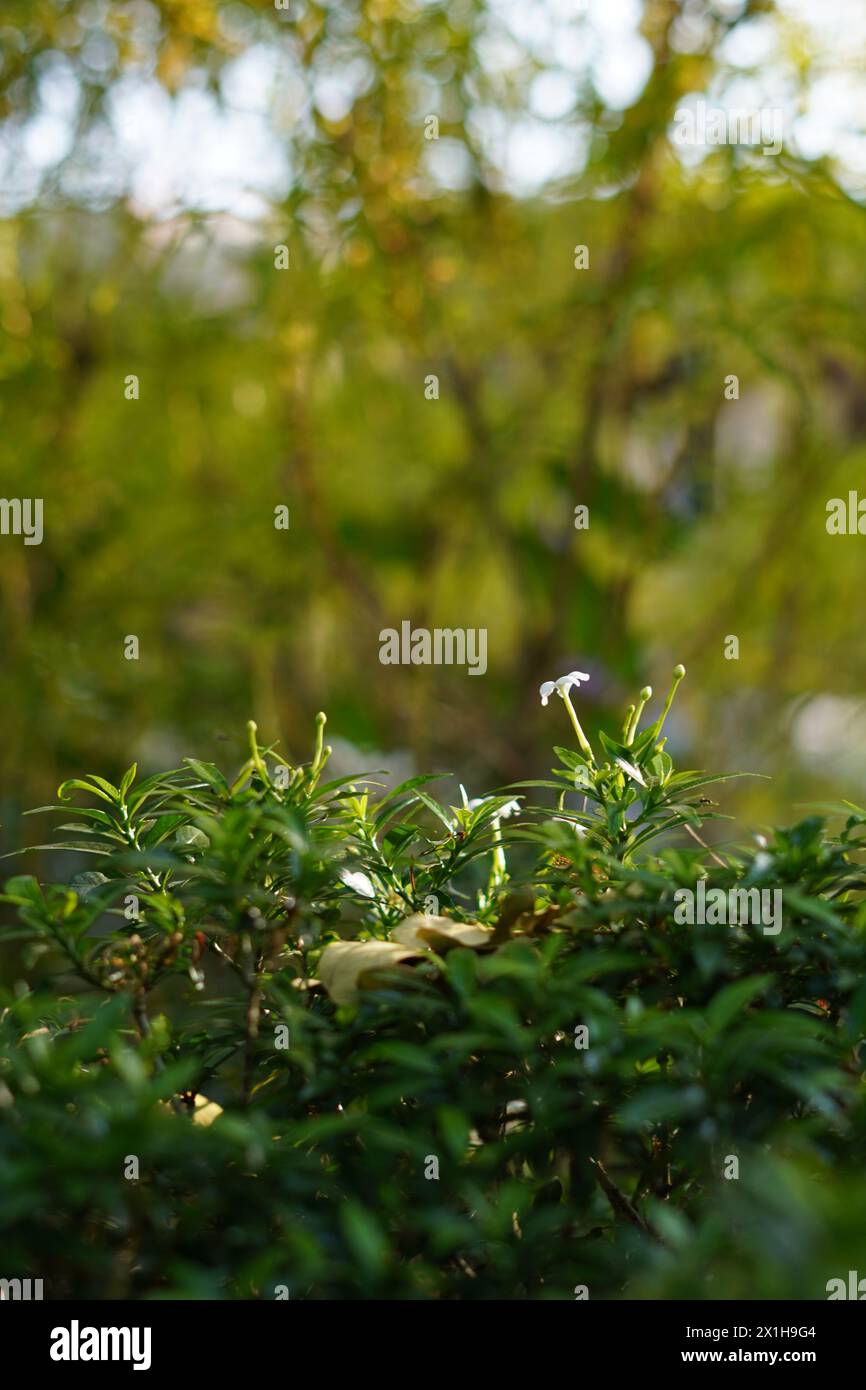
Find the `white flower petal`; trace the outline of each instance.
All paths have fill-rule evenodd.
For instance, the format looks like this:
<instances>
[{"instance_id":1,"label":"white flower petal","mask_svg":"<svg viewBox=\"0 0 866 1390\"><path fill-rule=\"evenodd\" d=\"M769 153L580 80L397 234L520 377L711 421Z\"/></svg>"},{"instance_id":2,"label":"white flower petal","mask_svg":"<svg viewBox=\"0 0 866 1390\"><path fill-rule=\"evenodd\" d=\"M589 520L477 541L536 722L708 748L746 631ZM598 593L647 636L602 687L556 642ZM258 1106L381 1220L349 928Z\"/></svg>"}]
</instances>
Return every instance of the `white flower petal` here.
<instances>
[{"instance_id":1,"label":"white flower petal","mask_svg":"<svg viewBox=\"0 0 866 1390\"><path fill-rule=\"evenodd\" d=\"M554 681L545 681L540 688L542 704L546 705L549 697L555 690L561 698L565 698L569 691L574 687L579 688L582 682L588 681L590 677L586 672L573 671L558 678Z\"/></svg>"},{"instance_id":2,"label":"white flower petal","mask_svg":"<svg viewBox=\"0 0 866 1390\"><path fill-rule=\"evenodd\" d=\"M554 817L553 820L570 825L578 837L585 838L586 834L586 828L576 822L572 821L565 817Z\"/></svg>"},{"instance_id":3,"label":"white flower petal","mask_svg":"<svg viewBox=\"0 0 866 1390\"><path fill-rule=\"evenodd\" d=\"M376 891L369 877L364 872L341 869L339 875L344 884L360 895L367 898L375 898Z\"/></svg>"}]
</instances>

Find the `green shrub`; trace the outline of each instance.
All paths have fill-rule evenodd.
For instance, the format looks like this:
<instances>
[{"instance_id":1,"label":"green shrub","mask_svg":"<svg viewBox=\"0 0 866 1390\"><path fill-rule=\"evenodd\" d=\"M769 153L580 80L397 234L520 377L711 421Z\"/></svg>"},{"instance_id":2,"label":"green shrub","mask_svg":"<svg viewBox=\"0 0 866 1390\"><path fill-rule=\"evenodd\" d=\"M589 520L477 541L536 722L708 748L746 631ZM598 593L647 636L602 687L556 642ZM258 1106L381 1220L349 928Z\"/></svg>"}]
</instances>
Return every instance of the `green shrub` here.
<instances>
[{"instance_id":1,"label":"green shrub","mask_svg":"<svg viewBox=\"0 0 866 1390\"><path fill-rule=\"evenodd\" d=\"M139 783L133 766L116 787L97 775L63 784L64 846L93 865L61 885L18 876L5 886L18 918L4 939L27 953L32 984L3 999L0 1077L0 1243L4 1277L43 1277L48 1297L537 1298L683 1297L824 1298L826 1281L862 1264L866 1209L862 1177L866 1132L861 1043L866 1024L866 958L860 841L866 813L847 806L837 834L817 815L737 849L705 846L700 827L717 813L705 790L719 778L675 772L660 732L682 669L660 716L639 731L648 690L596 758L570 701L579 672L541 689L562 696L576 736L549 779L451 806L433 798L430 778L416 777L385 794L369 780L326 782L322 714L310 763L292 767L250 727L250 756L233 781L200 761ZM781 892L784 916L729 924L685 921L688 893Z\"/></svg>"}]
</instances>

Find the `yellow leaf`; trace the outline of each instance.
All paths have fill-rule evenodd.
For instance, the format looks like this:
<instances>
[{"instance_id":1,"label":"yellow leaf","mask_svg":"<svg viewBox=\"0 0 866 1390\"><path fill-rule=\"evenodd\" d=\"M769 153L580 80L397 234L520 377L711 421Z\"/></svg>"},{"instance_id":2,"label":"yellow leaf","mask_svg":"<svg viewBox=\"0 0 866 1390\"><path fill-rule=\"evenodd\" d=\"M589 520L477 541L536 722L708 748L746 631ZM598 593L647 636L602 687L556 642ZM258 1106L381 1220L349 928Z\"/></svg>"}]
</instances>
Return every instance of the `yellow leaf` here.
<instances>
[{"instance_id":1,"label":"yellow leaf","mask_svg":"<svg viewBox=\"0 0 866 1390\"><path fill-rule=\"evenodd\" d=\"M395 942L374 940L365 942L343 941L332 943L326 947L319 961L319 978L332 999L338 1004L351 1002L366 982L365 978L372 972L397 966L409 959L417 958L422 954L417 950L408 948Z\"/></svg>"},{"instance_id":2,"label":"yellow leaf","mask_svg":"<svg viewBox=\"0 0 866 1390\"><path fill-rule=\"evenodd\" d=\"M446 917L420 913L406 918L392 930L391 937L396 942L419 949L431 949L441 952L455 946L477 948L490 944L494 930L475 923L458 923Z\"/></svg>"},{"instance_id":3,"label":"yellow leaf","mask_svg":"<svg viewBox=\"0 0 866 1390\"><path fill-rule=\"evenodd\" d=\"M204 1095L196 1094L194 1103L195 1107L193 1117L193 1122L202 1125L210 1125L223 1113L223 1109L215 1102L210 1101Z\"/></svg>"}]
</instances>

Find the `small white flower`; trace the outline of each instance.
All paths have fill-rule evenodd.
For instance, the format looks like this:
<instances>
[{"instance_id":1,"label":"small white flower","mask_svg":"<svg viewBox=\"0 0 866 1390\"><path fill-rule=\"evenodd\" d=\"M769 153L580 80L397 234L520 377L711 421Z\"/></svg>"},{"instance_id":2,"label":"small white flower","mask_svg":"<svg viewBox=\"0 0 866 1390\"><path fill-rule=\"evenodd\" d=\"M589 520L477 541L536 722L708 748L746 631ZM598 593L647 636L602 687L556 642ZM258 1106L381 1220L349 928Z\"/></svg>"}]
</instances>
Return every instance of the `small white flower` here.
<instances>
[{"instance_id":1,"label":"small white flower","mask_svg":"<svg viewBox=\"0 0 866 1390\"><path fill-rule=\"evenodd\" d=\"M543 706L547 705L549 697L555 692L563 699L572 688L579 688L582 682L587 682L590 678L588 674L577 671L573 671L553 681L544 681L540 687L541 702Z\"/></svg>"},{"instance_id":2,"label":"small white flower","mask_svg":"<svg viewBox=\"0 0 866 1390\"><path fill-rule=\"evenodd\" d=\"M341 869L339 875L344 884L363 897L372 899L376 897L376 891L369 877L364 872Z\"/></svg>"},{"instance_id":3,"label":"small white flower","mask_svg":"<svg viewBox=\"0 0 866 1390\"><path fill-rule=\"evenodd\" d=\"M586 834L586 829L580 824L565 817L557 816L553 817L554 821L570 825L576 835L580 838L585 838Z\"/></svg>"}]
</instances>

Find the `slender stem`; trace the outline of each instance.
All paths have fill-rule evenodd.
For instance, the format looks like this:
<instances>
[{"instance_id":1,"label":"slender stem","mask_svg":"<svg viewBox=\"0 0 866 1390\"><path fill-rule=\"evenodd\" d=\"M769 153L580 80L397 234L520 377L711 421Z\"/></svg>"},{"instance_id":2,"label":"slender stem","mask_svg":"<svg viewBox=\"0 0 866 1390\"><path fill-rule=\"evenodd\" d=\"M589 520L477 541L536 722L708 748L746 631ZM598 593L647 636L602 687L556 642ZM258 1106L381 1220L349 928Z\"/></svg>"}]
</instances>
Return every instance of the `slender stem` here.
<instances>
[{"instance_id":1,"label":"slender stem","mask_svg":"<svg viewBox=\"0 0 866 1390\"><path fill-rule=\"evenodd\" d=\"M261 1010L262 994L258 971L257 953L249 933L244 933L242 940L243 970L248 990L248 995L245 1024L245 1039L241 1103L245 1108L249 1105L253 1087L256 1043L258 1036Z\"/></svg>"},{"instance_id":2,"label":"slender stem","mask_svg":"<svg viewBox=\"0 0 866 1390\"><path fill-rule=\"evenodd\" d=\"M143 1042L151 1037L152 1032L146 1006L146 993L143 989L133 994L133 1014L139 1037ZM159 1053L155 1051L153 1060L155 1072L160 1072L164 1070L164 1062ZM173 1098L172 1103L173 1107L177 1109Z\"/></svg>"},{"instance_id":3,"label":"slender stem","mask_svg":"<svg viewBox=\"0 0 866 1390\"><path fill-rule=\"evenodd\" d=\"M250 989L246 1016L245 1043L242 1103L244 1107L249 1105L252 1093L255 1059L255 1047L258 1036L262 997L262 992L257 983Z\"/></svg>"},{"instance_id":4,"label":"slender stem","mask_svg":"<svg viewBox=\"0 0 866 1390\"><path fill-rule=\"evenodd\" d=\"M326 718L324 712L319 712L316 717L316 740L314 754L311 771L314 774L318 771L323 757L323 747L324 729Z\"/></svg>"},{"instance_id":5,"label":"slender stem","mask_svg":"<svg viewBox=\"0 0 866 1390\"><path fill-rule=\"evenodd\" d=\"M590 1161L593 1165L596 1178L616 1215L621 1216L645 1234L659 1240L659 1236L646 1221L633 1203L616 1185L610 1177L600 1159L590 1157Z\"/></svg>"},{"instance_id":6,"label":"slender stem","mask_svg":"<svg viewBox=\"0 0 866 1390\"><path fill-rule=\"evenodd\" d=\"M647 686L640 691L638 704L635 708L626 731L625 742L627 746L631 746L636 735L640 719L647 702L652 695L652 691L651 687Z\"/></svg>"},{"instance_id":7,"label":"slender stem","mask_svg":"<svg viewBox=\"0 0 866 1390\"><path fill-rule=\"evenodd\" d=\"M657 739L660 733L667 715L670 709L678 687L685 674L685 669L682 665L678 665L674 670L671 688L667 697L666 703L660 716L654 727L654 737Z\"/></svg>"},{"instance_id":8,"label":"slender stem","mask_svg":"<svg viewBox=\"0 0 866 1390\"><path fill-rule=\"evenodd\" d=\"M583 731L576 714L568 693L564 693L562 697L566 706L577 737L579 746L589 762L594 765L594 756L590 745Z\"/></svg>"},{"instance_id":9,"label":"slender stem","mask_svg":"<svg viewBox=\"0 0 866 1390\"><path fill-rule=\"evenodd\" d=\"M146 1009L145 996L143 992L137 992L133 997L133 1012L137 1029L141 1038L146 1040L151 1034L151 1029L148 1015Z\"/></svg>"},{"instance_id":10,"label":"slender stem","mask_svg":"<svg viewBox=\"0 0 866 1390\"><path fill-rule=\"evenodd\" d=\"M257 724L251 719L247 724L251 753L251 760L254 766L265 786L270 786L270 781L266 767L261 757L258 746L257 737Z\"/></svg>"},{"instance_id":11,"label":"slender stem","mask_svg":"<svg viewBox=\"0 0 866 1390\"><path fill-rule=\"evenodd\" d=\"M700 846L709 853L711 858L722 868L727 868L725 861L720 858L704 841L698 833L686 822L684 827Z\"/></svg>"},{"instance_id":12,"label":"slender stem","mask_svg":"<svg viewBox=\"0 0 866 1390\"><path fill-rule=\"evenodd\" d=\"M505 881L507 866L504 851L502 845L500 821L499 817L494 817L491 822L493 829L493 847L491 870L488 882L488 898L492 895L493 891Z\"/></svg>"},{"instance_id":13,"label":"slender stem","mask_svg":"<svg viewBox=\"0 0 866 1390\"><path fill-rule=\"evenodd\" d=\"M316 717L316 740L314 754L309 773L309 785L311 790L316 786L323 769L332 752L332 747L324 744L324 728L327 721L325 713L320 711Z\"/></svg>"}]
</instances>

